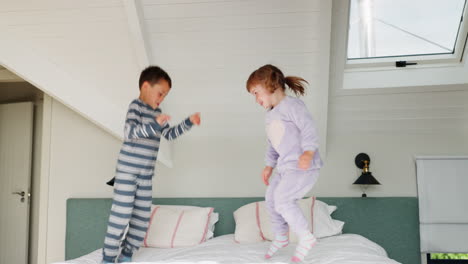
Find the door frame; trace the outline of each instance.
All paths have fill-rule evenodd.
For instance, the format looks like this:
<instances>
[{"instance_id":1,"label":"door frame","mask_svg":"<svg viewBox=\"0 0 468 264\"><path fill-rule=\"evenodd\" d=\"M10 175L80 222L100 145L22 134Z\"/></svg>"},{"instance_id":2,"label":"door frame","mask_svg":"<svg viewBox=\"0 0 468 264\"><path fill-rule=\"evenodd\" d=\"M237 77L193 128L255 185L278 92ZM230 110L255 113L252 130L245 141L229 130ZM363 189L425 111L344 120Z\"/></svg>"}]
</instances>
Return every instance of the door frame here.
<instances>
[{"instance_id":1,"label":"door frame","mask_svg":"<svg viewBox=\"0 0 468 264\"><path fill-rule=\"evenodd\" d=\"M53 99L44 92L43 98L42 129L40 159L40 171L38 177L39 180L36 184L40 185L37 187L38 193L33 195L39 200L38 207L38 220L36 228L38 229L37 242L37 263L30 263L33 264L47 264L47 246L48 242L47 238L48 230L48 215L49 185L50 163L51 128L52 120L52 109Z\"/></svg>"}]
</instances>

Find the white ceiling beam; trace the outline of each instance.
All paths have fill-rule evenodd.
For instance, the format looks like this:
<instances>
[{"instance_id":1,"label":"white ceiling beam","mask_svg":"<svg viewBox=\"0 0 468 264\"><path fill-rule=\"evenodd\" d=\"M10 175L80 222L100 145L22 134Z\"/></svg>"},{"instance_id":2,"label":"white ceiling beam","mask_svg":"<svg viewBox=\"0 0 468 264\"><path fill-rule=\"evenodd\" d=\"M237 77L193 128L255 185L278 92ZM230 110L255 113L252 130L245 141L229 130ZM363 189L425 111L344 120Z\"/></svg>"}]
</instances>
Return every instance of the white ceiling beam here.
<instances>
[{"instance_id":1,"label":"white ceiling beam","mask_svg":"<svg viewBox=\"0 0 468 264\"><path fill-rule=\"evenodd\" d=\"M123 2L125 11L127 16L129 32L129 37L132 44L135 55L139 66L141 70L150 65L151 56L151 52L150 47L145 29L144 16L141 1L137 0L122 0ZM173 167L172 150L172 144L163 138L162 137L160 144L161 144L158 159L160 162L171 168ZM167 110L166 104L163 104L164 108Z\"/></svg>"},{"instance_id":2,"label":"white ceiling beam","mask_svg":"<svg viewBox=\"0 0 468 264\"><path fill-rule=\"evenodd\" d=\"M138 0L122 0L123 2L127 17L129 29L130 39L132 44L134 48L135 54L140 68L146 68L150 63L150 58L151 56L148 41L146 37L144 18L141 2Z\"/></svg>"},{"instance_id":3,"label":"white ceiling beam","mask_svg":"<svg viewBox=\"0 0 468 264\"><path fill-rule=\"evenodd\" d=\"M109 99L97 93L92 96L81 92L83 87L93 87L93 84L76 79L66 71L51 61L47 58L36 52L26 45L19 42L11 36L7 34L3 34L0 43L0 64L7 66L10 71L19 76L23 80L31 84L86 118L117 138L122 139L123 134L121 128L122 124L118 124L108 117L119 111L118 107L108 101ZM106 107L89 107L102 105L104 101ZM63 88L66 83L67 89Z\"/></svg>"}]
</instances>

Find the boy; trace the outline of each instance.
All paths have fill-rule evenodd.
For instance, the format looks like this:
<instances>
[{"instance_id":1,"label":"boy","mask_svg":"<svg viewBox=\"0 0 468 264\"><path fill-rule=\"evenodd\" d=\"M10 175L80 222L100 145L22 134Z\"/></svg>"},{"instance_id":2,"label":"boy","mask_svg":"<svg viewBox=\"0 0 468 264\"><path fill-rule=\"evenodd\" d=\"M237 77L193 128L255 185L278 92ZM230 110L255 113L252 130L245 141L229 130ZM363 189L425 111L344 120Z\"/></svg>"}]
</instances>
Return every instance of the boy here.
<instances>
[{"instance_id":1,"label":"boy","mask_svg":"<svg viewBox=\"0 0 468 264\"><path fill-rule=\"evenodd\" d=\"M167 140L172 140L183 134L194 125L200 125L200 114L196 112L177 126L171 127L166 123L170 120L170 116L163 114L159 106L171 89L171 80L168 74L158 66L151 66L142 71L139 81L140 97L131 102L126 118L124 132L124 141L119 155L114 182L114 194L103 251L103 263L114 263L118 255L118 262L130 262L133 254L140 246L145 236L148 226L152 201L152 179L154 172L154 167L159 149L160 137L164 136ZM129 223L129 228L121 246L122 251L119 256L119 245L124 231Z\"/></svg>"}]
</instances>

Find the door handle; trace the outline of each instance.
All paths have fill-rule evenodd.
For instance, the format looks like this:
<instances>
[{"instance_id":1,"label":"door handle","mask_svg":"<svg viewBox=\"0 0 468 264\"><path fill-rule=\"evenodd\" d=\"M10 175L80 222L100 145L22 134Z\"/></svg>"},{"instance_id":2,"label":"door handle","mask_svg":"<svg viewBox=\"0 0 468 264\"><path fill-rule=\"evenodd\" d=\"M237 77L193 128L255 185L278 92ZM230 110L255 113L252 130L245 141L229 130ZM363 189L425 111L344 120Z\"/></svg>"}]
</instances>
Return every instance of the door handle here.
<instances>
[{"instance_id":1,"label":"door handle","mask_svg":"<svg viewBox=\"0 0 468 264\"><path fill-rule=\"evenodd\" d=\"M23 191L21 192L14 192L11 194L16 194L21 196L23 199L25 195L25 192Z\"/></svg>"},{"instance_id":2,"label":"door handle","mask_svg":"<svg viewBox=\"0 0 468 264\"><path fill-rule=\"evenodd\" d=\"M20 192L12 192L12 194L15 194L21 196L20 201L23 202L25 201L25 198L26 192L22 191ZM30 197L30 193L28 193L28 197Z\"/></svg>"}]
</instances>

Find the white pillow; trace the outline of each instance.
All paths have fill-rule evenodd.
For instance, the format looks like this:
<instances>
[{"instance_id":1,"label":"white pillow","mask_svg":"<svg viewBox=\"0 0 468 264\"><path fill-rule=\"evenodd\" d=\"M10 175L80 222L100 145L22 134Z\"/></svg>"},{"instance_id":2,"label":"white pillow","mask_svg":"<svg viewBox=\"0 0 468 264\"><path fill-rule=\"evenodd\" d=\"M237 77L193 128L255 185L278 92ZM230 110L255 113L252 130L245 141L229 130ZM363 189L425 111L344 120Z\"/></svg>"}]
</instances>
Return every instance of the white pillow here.
<instances>
[{"instance_id":1,"label":"white pillow","mask_svg":"<svg viewBox=\"0 0 468 264\"><path fill-rule=\"evenodd\" d=\"M213 208L175 206L153 205L149 227L143 243L145 247L150 247L169 248L194 246L202 243L206 241L208 231L210 231L210 219L213 212Z\"/></svg>"},{"instance_id":2,"label":"white pillow","mask_svg":"<svg viewBox=\"0 0 468 264\"><path fill-rule=\"evenodd\" d=\"M234 212L234 217L236 222L235 237L236 242L243 243L247 243L273 239L274 235L271 228L271 224L268 213L265 206L265 201L245 205L241 207ZM341 234L344 222L332 219L330 215L332 212L336 210L336 206L330 206L323 202L315 199L315 197L303 199L298 202L298 203L309 223L311 230L317 238L319 238ZM289 234L291 242L297 242L296 234L292 232Z\"/></svg>"},{"instance_id":3,"label":"white pillow","mask_svg":"<svg viewBox=\"0 0 468 264\"><path fill-rule=\"evenodd\" d=\"M331 214L338 208L335 206L331 206L319 200L315 200L313 207L313 227L312 231L314 235L318 238L328 237L341 234L344 225L343 221L336 220L331 217Z\"/></svg>"},{"instance_id":4,"label":"white pillow","mask_svg":"<svg viewBox=\"0 0 468 264\"><path fill-rule=\"evenodd\" d=\"M206 234L206 240L212 239L214 237L215 225L219 220L219 213L215 212L212 212L210 216L209 224L207 233ZM194 206L174 205L152 205L151 210L152 212L156 206L173 208L174 209L179 210L194 209L201 208L203 207Z\"/></svg>"}]
</instances>

